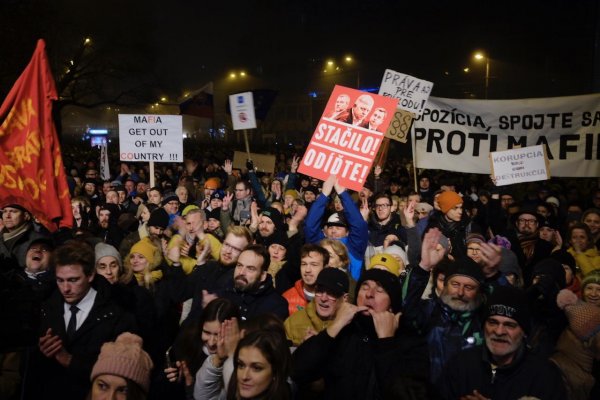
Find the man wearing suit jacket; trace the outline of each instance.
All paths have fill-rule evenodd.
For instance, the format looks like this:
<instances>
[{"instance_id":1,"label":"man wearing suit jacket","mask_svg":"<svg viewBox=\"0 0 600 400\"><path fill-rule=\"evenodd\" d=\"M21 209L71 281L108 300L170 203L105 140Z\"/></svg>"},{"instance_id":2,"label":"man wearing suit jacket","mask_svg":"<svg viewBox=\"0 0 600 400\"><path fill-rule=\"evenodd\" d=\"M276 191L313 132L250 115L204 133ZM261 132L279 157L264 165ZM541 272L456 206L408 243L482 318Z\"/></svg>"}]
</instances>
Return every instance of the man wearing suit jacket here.
<instances>
[{"instance_id":1,"label":"man wearing suit jacket","mask_svg":"<svg viewBox=\"0 0 600 400\"><path fill-rule=\"evenodd\" d=\"M136 332L136 326L134 317L117 306L110 298L110 284L100 276L95 276L95 255L93 249L86 244L72 242L57 248L52 256L51 265L55 273L58 290L41 307L41 336L39 340L39 353L34 356L26 389L26 398L43 398L84 399L90 388L90 373L104 342L114 341L119 334L127 331Z\"/></svg>"},{"instance_id":2,"label":"man wearing suit jacket","mask_svg":"<svg viewBox=\"0 0 600 400\"><path fill-rule=\"evenodd\" d=\"M363 127L370 130L381 131L380 126L386 118L387 112L385 109L380 107L375 109L371 115L371 116L367 122L366 120L362 126Z\"/></svg>"},{"instance_id":3,"label":"man wearing suit jacket","mask_svg":"<svg viewBox=\"0 0 600 400\"><path fill-rule=\"evenodd\" d=\"M366 118L369 114L374 104L374 100L373 97L367 94L361 94L356 100L352 108L348 109L346 113L343 113L335 119L339 121L344 122L351 125L360 126L364 124Z\"/></svg>"}]
</instances>

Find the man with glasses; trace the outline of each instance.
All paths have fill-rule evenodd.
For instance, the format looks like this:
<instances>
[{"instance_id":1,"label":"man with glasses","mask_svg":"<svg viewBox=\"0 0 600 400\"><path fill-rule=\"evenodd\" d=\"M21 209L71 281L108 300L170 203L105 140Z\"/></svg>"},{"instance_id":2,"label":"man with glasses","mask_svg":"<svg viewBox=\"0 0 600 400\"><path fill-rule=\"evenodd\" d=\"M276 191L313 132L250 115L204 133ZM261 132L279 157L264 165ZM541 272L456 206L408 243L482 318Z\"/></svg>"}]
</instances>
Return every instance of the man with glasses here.
<instances>
[{"instance_id":1,"label":"man with glasses","mask_svg":"<svg viewBox=\"0 0 600 400\"><path fill-rule=\"evenodd\" d=\"M542 219L535 211L524 209L514 215L514 220L515 231L508 237L511 242L511 249L515 252L523 273L523 277L526 285L529 286L531 282L532 267L546 257L550 256L553 248L552 244L540 238L539 233L540 222Z\"/></svg>"},{"instance_id":2,"label":"man with glasses","mask_svg":"<svg viewBox=\"0 0 600 400\"><path fill-rule=\"evenodd\" d=\"M379 253L383 251L384 242L387 237L389 242L391 236L395 237L394 241L400 241L406 244L406 232L401 223L399 214L391 212L392 201L390 195L381 192L374 197L373 205L373 209L370 215L368 223L369 235L369 243L375 248L375 252Z\"/></svg>"},{"instance_id":3,"label":"man with glasses","mask_svg":"<svg viewBox=\"0 0 600 400\"><path fill-rule=\"evenodd\" d=\"M335 317L337 311L342 304L348 301L349 280L347 274L342 270L335 268L326 268L320 271L316 279L315 288L315 295L313 300L309 302L306 308L298 311L286 319L284 324L287 338L292 342L294 346L298 346L305 340L317 334L327 328L331 323Z\"/></svg>"},{"instance_id":4,"label":"man with glasses","mask_svg":"<svg viewBox=\"0 0 600 400\"><path fill-rule=\"evenodd\" d=\"M197 256L195 268L189 276L183 295L184 300L189 298L193 298L192 307L185 324L192 323L198 319L204 306L217 297L215 293L224 288L233 271L235 266L242 251L252 243L252 236L250 232L247 228L239 226L230 226L221 247L218 260L209 260L210 249L206 248Z\"/></svg>"}]
</instances>

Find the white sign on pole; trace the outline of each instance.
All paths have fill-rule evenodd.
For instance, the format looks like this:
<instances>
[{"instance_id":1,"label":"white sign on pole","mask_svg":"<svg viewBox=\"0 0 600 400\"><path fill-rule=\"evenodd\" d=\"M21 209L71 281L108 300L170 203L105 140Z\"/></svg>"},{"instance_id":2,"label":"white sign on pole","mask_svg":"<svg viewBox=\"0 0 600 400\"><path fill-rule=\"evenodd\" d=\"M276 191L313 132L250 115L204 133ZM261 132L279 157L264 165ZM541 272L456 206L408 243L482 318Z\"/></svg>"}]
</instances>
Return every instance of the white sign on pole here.
<instances>
[{"instance_id":1,"label":"white sign on pole","mask_svg":"<svg viewBox=\"0 0 600 400\"><path fill-rule=\"evenodd\" d=\"M182 116L176 115L130 114L119 114L120 161L136 162L144 161L153 162L183 162L183 145Z\"/></svg>"},{"instance_id":2,"label":"white sign on pole","mask_svg":"<svg viewBox=\"0 0 600 400\"><path fill-rule=\"evenodd\" d=\"M516 183L546 180L550 178L545 151L545 147L542 145L533 146L489 153L490 157L493 178L496 186L502 186Z\"/></svg>"},{"instance_id":3,"label":"white sign on pole","mask_svg":"<svg viewBox=\"0 0 600 400\"><path fill-rule=\"evenodd\" d=\"M229 99L233 128L235 130L253 129L257 127L256 123L252 92L245 92L231 95L230 94Z\"/></svg>"},{"instance_id":4,"label":"white sign on pole","mask_svg":"<svg viewBox=\"0 0 600 400\"><path fill-rule=\"evenodd\" d=\"M433 83L388 69L386 68L379 91L379 95L400 99L396 108L412 112L417 116L422 114L423 111L433 87Z\"/></svg>"}]
</instances>

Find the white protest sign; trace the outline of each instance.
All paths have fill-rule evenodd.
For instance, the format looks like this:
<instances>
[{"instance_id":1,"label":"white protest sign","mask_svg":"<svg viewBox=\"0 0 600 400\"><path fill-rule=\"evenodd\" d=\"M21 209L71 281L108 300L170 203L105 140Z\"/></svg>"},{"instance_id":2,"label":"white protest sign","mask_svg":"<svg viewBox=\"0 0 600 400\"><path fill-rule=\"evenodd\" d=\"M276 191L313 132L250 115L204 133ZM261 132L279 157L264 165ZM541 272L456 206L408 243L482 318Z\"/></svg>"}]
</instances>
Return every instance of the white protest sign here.
<instances>
[{"instance_id":1,"label":"white protest sign","mask_svg":"<svg viewBox=\"0 0 600 400\"><path fill-rule=\"evenodd\" d=\"M490 153L490 157L492 173L496 186L502 186L516 183L546 180L550 178L545 151L545 147L542 145L533 146Z\"/></svg>"},{"instance_id":2,"label":"white protest sign","mask_svg":"<svg viewBox=\"0 0 600 400\"><path fill-rule=\"evenodd\" d=\"M183 147L182 116L174 115L130 114L119 114L120 160L134 162L144 161L153 162L183 162Z\"/></svg>"},{"instance_id":3,"label":"white protest sign","mask_svg":"<svg viewBox=\"0 0 600 400\"><path fill-rule=\"evenodd\" d=\"M231 95L230 94L229 99L233 128L235 130L253 129L257 127L256 123L252 92L245 92Z\"/></svg>"},{"instance_id":4,"label":"white protest sign","mask_svg":"<svg viewBox=\"0 0 600 400\"><path fill-rule=\"evenodd\" d=\"M422 114L423 111L433 87L433 83L388 69L386 69L380 86L379 95L396 98L399 99L397 108L411 112L418 116Z\"/></svg>"}]
</instances>

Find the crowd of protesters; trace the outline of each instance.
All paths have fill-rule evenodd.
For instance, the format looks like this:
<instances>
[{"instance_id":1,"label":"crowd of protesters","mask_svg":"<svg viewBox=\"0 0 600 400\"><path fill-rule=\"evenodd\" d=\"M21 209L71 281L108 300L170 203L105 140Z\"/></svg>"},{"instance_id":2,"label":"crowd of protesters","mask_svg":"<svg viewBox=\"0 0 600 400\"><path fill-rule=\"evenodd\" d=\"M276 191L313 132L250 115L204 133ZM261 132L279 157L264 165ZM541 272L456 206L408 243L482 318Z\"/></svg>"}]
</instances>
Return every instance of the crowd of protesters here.
<instances>
[{"instance_id":1,"label":"crowd of protesters","mask_svg":"<svg viewBox=\"0 0 600 400\"><path fill-rule=\"evenodd\" d=\"M385 165L375 166L361 192L349 192L334 175L323 181L298 174L299 156L278 154L274 174L259 173L249 159L244 168L236 169L224 150L202 157L188 157L183 164L157 164L152 187L147 164L119 164L110 179L102 180L97 162L76 157L66 159L74 225L50 235L20 203L1 204L0 269L1 312L0 399L443 399L598 399L600 390L600 179L581 180L578 185L562 179L496 188L488 177L439 171L417 171L416 179L409 163L389 157Z\"/></svg>"}]
</instances>

